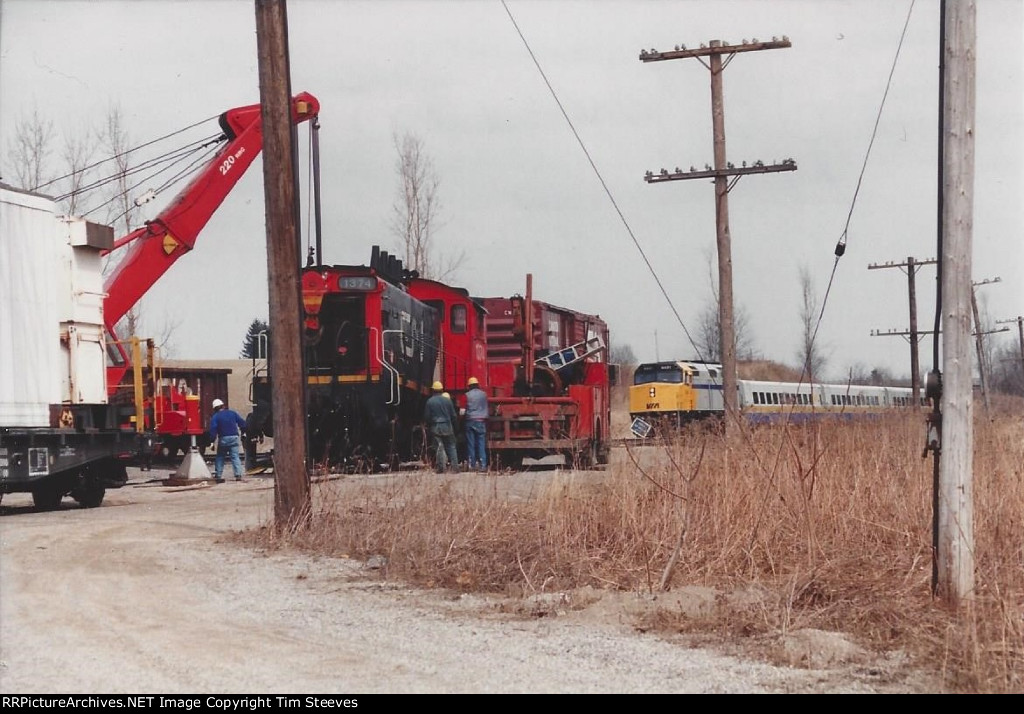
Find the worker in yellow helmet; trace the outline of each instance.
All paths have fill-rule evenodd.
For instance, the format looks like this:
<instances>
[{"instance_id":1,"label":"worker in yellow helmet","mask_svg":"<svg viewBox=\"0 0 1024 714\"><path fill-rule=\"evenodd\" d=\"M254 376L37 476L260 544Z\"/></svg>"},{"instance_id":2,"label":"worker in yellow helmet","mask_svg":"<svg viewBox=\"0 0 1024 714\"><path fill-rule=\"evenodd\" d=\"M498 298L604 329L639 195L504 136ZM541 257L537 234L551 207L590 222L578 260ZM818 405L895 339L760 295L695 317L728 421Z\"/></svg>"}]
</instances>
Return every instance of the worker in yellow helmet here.
<instances>
[{"instance_id":1,"label":"worker in yellow helmet","mask_svg":"<svg viewBox=\"0 0 1024 714\"><path fill-rule=\"evenodd\" d=\"M476 377L470 377L467 383L465 419L464 429L467 447L467 456L469 468L476 469L483 474L487 471L486 427L488 414L488 399L485 391L481 388Z\"/></svg>"},{"instance_id":2,"label":"worker in yellow helmet","mask_svg":"<svg viewBox=\"0 0 1024 714\"><path fill-rule=\"evenodd\" d=\"M444 394L444 385L439 381L435 381L432 386L432 396L427 400L424 410L424 420L434 440L436 451L436 473L442 473L449 467L454 473L459 471L455 432L455 426L458 418L452 399Z\"/></svg>"}]
</instances>

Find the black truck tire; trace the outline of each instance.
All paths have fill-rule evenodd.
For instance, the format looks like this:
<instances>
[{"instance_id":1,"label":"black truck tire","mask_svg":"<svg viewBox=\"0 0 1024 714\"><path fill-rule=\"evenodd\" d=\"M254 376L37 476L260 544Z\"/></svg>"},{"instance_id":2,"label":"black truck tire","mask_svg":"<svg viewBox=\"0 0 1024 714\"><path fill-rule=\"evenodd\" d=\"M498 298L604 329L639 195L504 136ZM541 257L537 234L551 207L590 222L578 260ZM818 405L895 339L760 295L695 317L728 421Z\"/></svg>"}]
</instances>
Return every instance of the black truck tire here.
<instances>
[{"instance_id":1,"label":"black truck tire","mask_svg":"<svg viewBox=\"0 0 1024 714\"><path fill-rule=\"evenodd\" d=\"M38 510L48 511L55 510L59 508L64 495L64 491L53 484L36 487L32 492L33 503Z\"/></svg>"}]
</instances>

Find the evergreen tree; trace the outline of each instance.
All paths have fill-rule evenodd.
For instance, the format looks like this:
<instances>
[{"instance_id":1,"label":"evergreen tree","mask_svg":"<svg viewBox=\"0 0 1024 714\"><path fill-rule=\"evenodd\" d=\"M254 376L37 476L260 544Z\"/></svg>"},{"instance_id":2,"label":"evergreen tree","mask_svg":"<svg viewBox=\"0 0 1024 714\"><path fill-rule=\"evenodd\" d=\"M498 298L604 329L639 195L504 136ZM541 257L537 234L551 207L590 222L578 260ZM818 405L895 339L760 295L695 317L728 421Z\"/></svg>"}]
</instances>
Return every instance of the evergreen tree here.
<instances>
[{"instance_id":1,"label":"evergreen tree","mask_svg":"<svg viewBox=\"0 0 1024 714\"><path fill-rule=\"evenodd\" d=\"M266 321L256 318L251 322L244 340L242 349L240 354L240 358L251 359L255 358L260 359L266 359L267 343L267 335L269 335L269 326Z\"/></svg>"}]
</instances>

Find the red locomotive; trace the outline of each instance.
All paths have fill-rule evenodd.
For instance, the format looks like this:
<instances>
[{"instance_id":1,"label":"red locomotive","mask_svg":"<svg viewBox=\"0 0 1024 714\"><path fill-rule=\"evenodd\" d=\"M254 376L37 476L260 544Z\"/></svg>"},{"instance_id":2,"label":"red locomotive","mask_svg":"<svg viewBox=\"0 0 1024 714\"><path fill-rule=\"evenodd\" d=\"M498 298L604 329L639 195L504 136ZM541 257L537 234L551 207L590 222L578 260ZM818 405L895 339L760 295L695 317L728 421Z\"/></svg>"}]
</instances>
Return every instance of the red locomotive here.
<instances>
[{"instance_id":1,"label":"red locomotive","mask_svg":"<svg viewBox=\"0 0 1024 714\"><path fill-rule=\"evenodd\" d=\"M492 465L520 465L523 459L560 455L568 465L589 466L608 461L611 369L606 360L607 326L600 318L532 300L532 282L528 275L526 296L477 298L460 288L424 278L403 269L401 261L374 246L369 266L306 267L302 275L308 385L307 399L310 458L317 463L348 469L396 468L400 463L428 458L421 415L433 381L441 381L461 409L469 377L476 377L489 398L488 443ZM253 387L256 409L250 417L250 437L270 432L269 379L260 375Z\"/></svg>"}]
</instances>

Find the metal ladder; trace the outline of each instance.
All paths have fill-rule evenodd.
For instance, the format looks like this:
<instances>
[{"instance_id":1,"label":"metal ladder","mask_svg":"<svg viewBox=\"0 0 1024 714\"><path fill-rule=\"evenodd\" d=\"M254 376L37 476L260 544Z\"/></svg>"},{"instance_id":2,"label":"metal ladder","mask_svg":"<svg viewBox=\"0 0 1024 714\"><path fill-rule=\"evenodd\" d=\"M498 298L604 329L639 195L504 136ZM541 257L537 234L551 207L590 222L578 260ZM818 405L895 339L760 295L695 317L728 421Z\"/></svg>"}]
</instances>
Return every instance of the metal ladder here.
<instances>
[{"instance_id":1,"label":"metal ladder","mask_svg":"<svg viewBox=\"0 0 1024 714\"><path fill-rule=\"evenodd\" d=\"M556 371L581 361L606 348L601 336L594 336L572 346L558 350L535 360L536 365L548 367Z\"/></svg>"}]
</instances>

